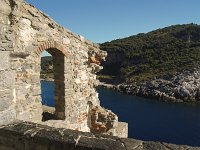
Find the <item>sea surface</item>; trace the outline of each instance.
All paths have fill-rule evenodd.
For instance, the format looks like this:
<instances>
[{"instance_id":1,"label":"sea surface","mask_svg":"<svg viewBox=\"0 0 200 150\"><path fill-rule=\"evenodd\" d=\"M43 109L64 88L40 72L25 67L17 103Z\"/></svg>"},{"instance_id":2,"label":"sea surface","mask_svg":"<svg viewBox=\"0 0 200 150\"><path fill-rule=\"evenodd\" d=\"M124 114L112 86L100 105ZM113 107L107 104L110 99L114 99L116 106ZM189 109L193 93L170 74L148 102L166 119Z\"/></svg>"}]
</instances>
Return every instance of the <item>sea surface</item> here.
<instances>
[{"instance_id":1,"label":"sea surface","mask_svg":"<svg viewBox=\"0 0 200 150\"><path fill-rule=\"evenodd\" d=\"M129 138L133 138L148 141L157 141L194 146L200 146L200 104L171 103L161 102L150 99L143 98L124 94L111 90L98 87L97 90L99 92L99 96L101 104L104 107L111 110L118 115L120 121L128 122L129 128ZM42 93L43 104L51 106L54 106L54 93L53 95L54 86L53 82L41 81Z\"/></svg>"}]
</instances>

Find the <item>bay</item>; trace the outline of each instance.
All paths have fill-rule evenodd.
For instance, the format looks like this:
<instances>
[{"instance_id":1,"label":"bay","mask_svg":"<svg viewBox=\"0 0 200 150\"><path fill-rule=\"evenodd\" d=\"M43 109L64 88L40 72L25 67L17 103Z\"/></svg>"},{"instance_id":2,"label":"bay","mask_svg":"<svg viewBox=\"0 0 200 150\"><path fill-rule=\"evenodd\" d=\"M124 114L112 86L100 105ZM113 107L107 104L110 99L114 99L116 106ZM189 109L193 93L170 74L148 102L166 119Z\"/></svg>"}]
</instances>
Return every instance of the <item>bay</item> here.
<instances>
[{"instance_id":1,"label":"bay","mask_svg":"<svg viewBox=\"0 0 200 150\"><path fill-rule=\"evenodd\" d=\"M128 122L129 128L129 138L133 138L148 141L158 141L179 144L194 146L200 146L200 104L172 103L161 102L144 98L128 95L111 90L98 87L97 90L99 93L99 98L102 106L106 108L111 110L118 115L120 121ZM41 81L42 94L43 104L50 106L54 106L54 93L53 95L54 86L53 82Z\"/></svg>"}]
</instances>

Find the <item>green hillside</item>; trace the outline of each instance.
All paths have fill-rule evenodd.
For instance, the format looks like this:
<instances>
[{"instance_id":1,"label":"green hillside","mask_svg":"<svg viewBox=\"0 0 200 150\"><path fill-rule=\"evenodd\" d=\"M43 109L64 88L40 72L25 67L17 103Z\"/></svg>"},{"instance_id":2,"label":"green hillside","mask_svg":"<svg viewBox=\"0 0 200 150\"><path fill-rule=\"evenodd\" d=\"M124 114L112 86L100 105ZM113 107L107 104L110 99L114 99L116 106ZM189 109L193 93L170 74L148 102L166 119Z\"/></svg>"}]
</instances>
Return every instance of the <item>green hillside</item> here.
<instances>
[{"instance_id":1,"label":"green hillside","mask_svg":"<svg viewBox=\"0 0 200 150\"><path fill-rule=\"evenodd\" d=\"M181 71L186 70L191 70L199 65L200 59L200 25L192 24L188 24L184 25L176 25L157 30L144 34L143 33L133 36L128 37L123 39L119 39L104 43L100 45L100 48L108 52L108 61L103 63L104 69L101 73L103 75L115 76L123 81L128 81L132 82L136 81L147 80L157 77L165 76L169 76Z\"/></svg>"},{"instance_id":2,"label":"green hillside","mask_svg":"<svg viewBox=\"0 0 200 150\"><path fill-rule=\"evenodd\" d=\"M41 57L41 73L40 74L42 79L46 79L53 78L53 66L52 57L50 56L44 56L46 57Z\"/></svg>"}]
</instances>

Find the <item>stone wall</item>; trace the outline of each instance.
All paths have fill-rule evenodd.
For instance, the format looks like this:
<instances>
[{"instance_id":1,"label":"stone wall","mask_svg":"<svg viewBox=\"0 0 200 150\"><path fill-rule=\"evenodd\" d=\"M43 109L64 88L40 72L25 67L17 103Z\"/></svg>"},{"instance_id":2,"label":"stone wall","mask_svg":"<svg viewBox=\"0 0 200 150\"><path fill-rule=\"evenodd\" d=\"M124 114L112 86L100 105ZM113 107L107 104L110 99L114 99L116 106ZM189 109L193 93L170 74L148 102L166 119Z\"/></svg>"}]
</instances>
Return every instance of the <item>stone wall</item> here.
<instances>
[{"instance_id":1,"label":"stone wall","mask_svg":"<svg viewBox=\"0 0 200 150\"><path fill-rule=\"evenodd\" d=\"M14 47L14 43L12 42L14 39L14 30L11 25L12 21L11 19L13 10L11 6L14 4L9 1L1 1L0 14L0 65L0 125L5 124L11 122L16 119L16 112L15 108L16 100L15 77L15 72L12 68L12 64L10 60L10 55L13 51Z\"/></svg>"},{"instance_id":2,"label":"stone wall","mask_svg":"<svg viewBox=\"0 0 200 150\"><path fill-rule=\"evenodd\" d=\"M159 142L149 142L141 141L133 139L121 138L112 136L87 133L67 129L47 127L48 126L43 126L32 123L24 122L17 122L4 127L0 127L0 149L3 150L65 150L122 150L199 150L200 148L187 146L170 144Z\"/></svg>"},{"instance_id":3,"label":"stone wall","mask_svg":"<svg viewBox=\"0 0 200 150\"><path fill-rule=\"evenodd\" d=\"M83 131L90 131L92 114L92 109L98 107L107 114L107 110L100 107L100 103L98 97L95 87L97 81L95 73L102 69L100 62L105 59L107 54L99 49L99 46L85 39L81 36L75 34L59 25L46 15L32 6L20 0L1 0L0 13L0 39L0 125L6 124L15 120L21 120L35 122L57 127L58 126ZM41 53L45 50L50 53L53 57L55 88L55 115L57 120L50 120L42 123L42 112L40 79L41 61ZM111 124L115 124L115 126L105 126L108 128L104 131L109 131L110 127L115 128L117 125L118 119L116 115L112 113L109 113L105 116L109 118L109 114L115 117L107 122L111 121Z\"/></svg>"}]
</instances>

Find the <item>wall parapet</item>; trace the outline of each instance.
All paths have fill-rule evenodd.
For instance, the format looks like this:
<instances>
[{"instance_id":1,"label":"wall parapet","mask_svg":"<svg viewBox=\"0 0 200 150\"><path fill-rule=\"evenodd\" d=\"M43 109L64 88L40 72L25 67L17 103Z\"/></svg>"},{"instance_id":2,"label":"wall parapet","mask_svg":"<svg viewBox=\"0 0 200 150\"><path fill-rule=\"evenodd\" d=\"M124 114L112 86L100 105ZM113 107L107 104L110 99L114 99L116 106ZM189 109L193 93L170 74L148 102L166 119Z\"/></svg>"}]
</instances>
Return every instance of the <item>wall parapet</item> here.
<instances>
[{"instance_id":1,"label":"wall parapet","mask_svg":"<svg viewBox=\"0 0 200 150\"><path fill-rule=\"evenodd\" d=\"M65 149L76 150L122 150L140 150L163 149L161 150L174 149L191 150L200 149L200 148L187 146L170 144L158 142L146 142L138 140L125 138L121 138L112 136L96 134L82 132L73 130L57 128L50 127L33 123L19 121L5 126L0 126L0 149L13 150L61 150Z\"/></svg>"}]
</instances>

